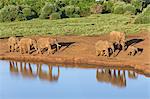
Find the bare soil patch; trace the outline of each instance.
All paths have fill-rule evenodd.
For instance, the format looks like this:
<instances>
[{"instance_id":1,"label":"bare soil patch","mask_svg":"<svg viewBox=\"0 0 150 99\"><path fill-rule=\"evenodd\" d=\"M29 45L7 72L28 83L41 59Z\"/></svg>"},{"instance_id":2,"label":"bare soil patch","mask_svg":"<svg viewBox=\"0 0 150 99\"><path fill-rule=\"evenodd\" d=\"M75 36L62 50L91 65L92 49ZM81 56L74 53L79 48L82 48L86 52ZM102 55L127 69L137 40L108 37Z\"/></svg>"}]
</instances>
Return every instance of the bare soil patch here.
<instances>
[{"instance_id":1,"label":"bare soil patch","mask_svg":"<svg viewBox=\"0 0 150 99\"><path fill-rule=\"evenodd\" d=\"M0 39L0 59L9 60L25 61L36 62L56 63L76 64L86 64L93 65L93 67L106 66L128 67L128 66L141 71L149 75L150 75L150 33L146 32L143 32L141 33L130 35L127 36L127 40L128 45L132 45L131 44L139 48L143 48L143 52L139 55L131 56L127 55L127 52L125 51L121 51L116 57L110 56L112 57L96 56L95 53L95 43L99 40L109 40L109 39L108 35L94 36L48 36L52 38L57 38L59 42L62 46L59 51L58 50L55 54L49 55L47 55L46 52L42 55L40 54L35 54L35 52L34 51L31 55L25 54L20 54L19 52L9 53L7 42L8 38ZM32 36L32 38L38 39L42 36Z\"/></svg>"}]
</instances>

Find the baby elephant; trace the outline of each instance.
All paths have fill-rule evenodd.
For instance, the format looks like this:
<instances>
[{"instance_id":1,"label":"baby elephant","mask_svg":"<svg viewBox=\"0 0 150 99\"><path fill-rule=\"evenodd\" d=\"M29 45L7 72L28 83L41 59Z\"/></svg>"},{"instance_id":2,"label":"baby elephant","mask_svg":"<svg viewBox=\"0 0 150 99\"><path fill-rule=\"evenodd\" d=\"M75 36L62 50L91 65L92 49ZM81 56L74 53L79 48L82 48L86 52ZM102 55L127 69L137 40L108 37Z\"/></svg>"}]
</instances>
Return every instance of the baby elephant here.
<instances>
[{"instance_id":1,"label":"baby elephant","mask_svg":"<svg viewBox=\"0 0 150 99\"><path fill-rule=\"evenodd\" d=\"M136 46L129 46L127 50L128 55L133 56L137 54L138 52L142 53L143 51L143 49L139 48L134 47Z\"/></svg>"},{"instance_id":2,"label":"baby elephant","mask_svg":"<svg viewBox=\"0 0 150 99\"><path fill-rule=\"evenodd\" d=\"M122 50L125 50L125 36L126 36L124 32L113 31L109 33L111 34L109 35L110 37L110 41L113 43L121 44L122 48Z\"/></svg>"},{"instance_id":3,"label":"baby elephant","mask_svg":"<svg viewBox=\"0 0 150 99\"><path fill-rule=\"evenodd\" d=\"M18 45L19 39L16 37L10 37L8 40L9 51L12 52L16 51L17 53L19 46Z\"/></svg>"},{"instance_id":4,"label":"baby elephant","mask_svg":"<svg viewBox=\"0 0 150 99\"><path fill-rule=\"evenodd\" d=\"M48 54L52 54L53 53L52 46L56 44L56 50L58 50L60 46L58 43L57 39L47 38L41 38L37 41L38 49L38 53L40 53L41 54L43 49L48 49Z\"/></svg>"},{"instance_id":5,"label":"baby elephant","mask_svg":"<svg viewBox=\"0 0 150 99\"><path fill-rule=\"evenodd\" d=\"M113 43L106 41L99 40L95 45L96 53L97 56L102 55L100 56L105 56L109 57L110 56L110 48L112 52L111 53L114 53L114 47Z\"/></svg>"},{"instance_id":6,"label":"baby elephant","mask_svg":"<svg viewBox=\"0 0 150 99\"><path fill-rule=\"evenodd\" d=\"M27 52L29 55L31 50L34 46L35 51L36 50L37 50L36 40L34 40L30 38L22 38L19 43L20 53L22 54Z\"/></svg>"}]
</instances>

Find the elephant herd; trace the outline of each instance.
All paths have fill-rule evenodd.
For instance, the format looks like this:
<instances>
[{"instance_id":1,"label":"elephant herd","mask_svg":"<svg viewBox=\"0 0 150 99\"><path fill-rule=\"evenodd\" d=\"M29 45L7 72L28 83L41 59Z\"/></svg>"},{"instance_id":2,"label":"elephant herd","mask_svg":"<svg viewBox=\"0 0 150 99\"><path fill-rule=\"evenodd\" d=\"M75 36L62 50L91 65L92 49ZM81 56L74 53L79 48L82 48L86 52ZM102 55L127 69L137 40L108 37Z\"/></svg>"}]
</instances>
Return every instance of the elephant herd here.
<instances>
[{"instance_id":1,"label":"elephant herd","mask_svg":"<svg viewBox=\"0 0 150 99\"><path fill-rule=\"evenodd\" d=\"M30 54L32 52L32 48L33 49L39 53L42 53L45 48L48 50L48 54L53 54L55 50L56 51L57 51L61 45L59 45L57 39L47 38L41 38L37 40L29 38L23 38L19 40L17 37L10 37L8 40L9 51L12 52L18 52L18 50L21 54L26 53ZM52 46L55 45L56 45L56 48L53 49Z\"/></svg>"},{"instance_id":2,"label":"elephant herd","mask_svg":"<svg viewBox=\"0 0 150 99\"><path fill-rule=\"evenodd\" d=\"M105 40L99 40L98 43L97 41L95 45L96 53L97 56L105 56L110 57L111 55L116 56L115 53L116 50L123 50L123 51L127 50L127 54L131 56L133 56L137 53L139 52L138 48L132 45L128 46L126 44L126 38L125 38L126 36L124 32L122 32L112 31L111 33L110 31L109 37L109 41Z\"/></svg>"},{"instance_id":3,"label":"elephant herd","mask_svg":"<svg viewBox=\"0 0 150 99\"><path fill-rule=\"evenodd\" d=\"M10 37L8 40L9 51L12 52L18 52L18 50L21 54L26 53L31 54L29 53L33 52L33 49L38 53L42 54L43 50L46 49L48 54L53 54L61 48L61 45L58 43L57 39L51 38L40 38L37 40L28 37L26 38L21 38L20 40L16 37ZM136 52L137 54L139 49L132 45L128 46L127 46L125 42L126 42L126 36L124 32L113 31L109 33L109 40L100 40L95 43L95 46L96 56L105 56L110 57L111 55L116 56L115 53L116 50L123 50L123 51L127 50L128 55L134 56ZM55 48L53 47L55 44Z\"/></svg>"}]
</instances>

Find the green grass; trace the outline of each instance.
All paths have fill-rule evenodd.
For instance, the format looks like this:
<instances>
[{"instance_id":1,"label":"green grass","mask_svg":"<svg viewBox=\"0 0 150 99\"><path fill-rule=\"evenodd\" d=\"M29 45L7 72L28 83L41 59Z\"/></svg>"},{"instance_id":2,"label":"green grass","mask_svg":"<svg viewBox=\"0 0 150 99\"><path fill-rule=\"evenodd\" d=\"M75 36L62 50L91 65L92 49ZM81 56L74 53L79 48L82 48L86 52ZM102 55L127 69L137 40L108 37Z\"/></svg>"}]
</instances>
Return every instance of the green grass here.
<instances>
[{"instance_id":1,"label":"green grass","mask_svg":"<svg viewBox=\"0 0 150 99\"><path fill-rule=\"evenodd\" d=\"M119 31L125 32L129 34L138 32L141 30L145 29L150 30L150 24L133 24L133 22L134 18L128 15L107 14L106 14L101 14L97 15L92 15L88 17L78 18L73 18L54 20L44 20L36 19L28 21L15 22L5 23L0 23L0 37L16 36L20 36L39 35L98 35L108 33L114 30ZM93 24L95 25L92 25Z\"/></svg>"}]
</instances>

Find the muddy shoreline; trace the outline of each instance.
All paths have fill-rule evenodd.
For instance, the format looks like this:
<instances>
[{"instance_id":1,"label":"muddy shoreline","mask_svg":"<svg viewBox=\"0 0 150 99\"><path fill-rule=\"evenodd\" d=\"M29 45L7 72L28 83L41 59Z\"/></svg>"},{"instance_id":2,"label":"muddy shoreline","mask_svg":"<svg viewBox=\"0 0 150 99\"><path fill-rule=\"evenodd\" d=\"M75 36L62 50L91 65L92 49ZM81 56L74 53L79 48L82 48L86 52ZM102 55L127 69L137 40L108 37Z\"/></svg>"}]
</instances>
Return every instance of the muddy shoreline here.
<instances>
[{"instance_id":1,"label":"muddy shoreline","mask_svg":"<svg viewBox=\"0 0 150 99\"><path fill-rule=\"evenodd\" d=\"M59 51L52 55L46 55L45 53L42 55L35 55L34 53L30 55L26 54L20 54L19 52L11 53L8 52L7 39L0 39L0 60L8 60L23 61L36 62L60 64L72 64L73 66L77 66L77 67L83 64L92 65L89 67L95 68L102 67L100 66L109 67L129 67L139 71L147 75L150 75L150 54L149 56L150 50L150 33L147 33L143 32L145 33L140 33L132 35L128 35L127 40L134 39L132 40L139 39L143 39L145 40L134 45L136 46L144 49L143 53L141 55L129 56L128 56L126 52L121 51L117 57L109 57L111 58L103 57L99 57L95 55L95 50L93 49L96 41L100 40L107 40L109 39L107 35L97 36L87 37L89 36L57 36L57 38L59 42L64 42L61 44L65 44L63 46ZM36 37L32 37L37 39L39 38L41 38L37 36Z\"/></svg>"},{"instance_id":2,"label":"muddy shoreline","mask_svg":"<svg viewBox=\"0 0 150 99\"><path fill-rule=\"evenodd\" d=\"M11 60L16 61L31 62L35 63L39 62L47 64L61 64L63 66L71 66L72 64L72 67L76 67L89 68L96 68L107 67L114 68L112 67L121 68L132 68L132 70L134 70L138 71L143 74L149 77L150 77L150 66L145 65L141 65L138 63L134 63L133 61L131 62L127 61L129 62L123 61L116 61L108 59L107 61L105 60L99 60L93 59L82 57L78 58L80 57L63 57L53 56L49 57L45 56L39 57L41 56L30 56L26 55L18 56L13 56L2 54L4 55L0 55L0 60Z\"/></svg>"}]
</instances>

